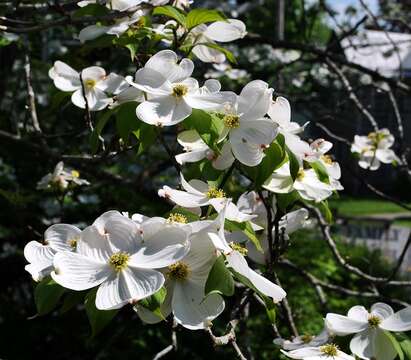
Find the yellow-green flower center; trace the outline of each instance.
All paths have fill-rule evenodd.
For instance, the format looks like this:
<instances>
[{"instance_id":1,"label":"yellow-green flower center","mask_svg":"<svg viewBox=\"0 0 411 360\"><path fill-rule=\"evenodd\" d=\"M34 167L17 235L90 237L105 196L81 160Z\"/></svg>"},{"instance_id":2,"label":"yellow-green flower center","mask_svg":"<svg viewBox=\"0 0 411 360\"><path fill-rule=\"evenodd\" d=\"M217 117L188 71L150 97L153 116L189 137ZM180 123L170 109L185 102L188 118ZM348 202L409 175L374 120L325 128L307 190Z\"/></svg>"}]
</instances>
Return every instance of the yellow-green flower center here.
<instances>
[{"instance_id":1,"label":"yellow-green flower center","mask_svg":"<svg viewBox=\"0 0 411 360\"><path fill-rule=\"evenodd\" d=\"M72 238L68 240L68 242L69 246L73 248L74 249L76 249L79 238L78 236L73 238Z\"/></svg>"},{"instance_id":2,"label":"yellow-green flower center","mask_svg":"<svg viewBox=\"0 0 411 360\"><path fill-rule=\"evenodd\" d=\"M303 342L303 343L307 344L307 343L311 342L314 337L311 335L303 335L302 334L301 339Z\"/></svg>"},{"instance_id":3,"label":"yellow-green flower center","mask_svg":"<svg viewBox=\"0 0 411 360\"><path fill-rule=\"evenodd\" d=\"M236 251L245 256L246 254L247 256L248 250L246 248L239 244L238 243L230 242L229 245L234 251Z\"/></svg>"},{"instance_id":4,"label":"yellow-green flower center","mask_svg":"<svg viewBox=\"0 0 411 360\"><path fill-rule=\"evenodd\" d=\"M381 323L381 319L378 316L372 315L371 314L368 318L368 324L372 327L376 327Z\"/></svg>"},{"instance_id":5,"label":"yellow-green flower center","mask_svg":"<svg viewBox=\"0 0 411 360\"><path fill-rule=\"evenodd\" d=\"M73 170L72 169L71 174L74 178L79 178L80 176L80 175L79 171L75 170Z\"/></svg>"},{"instance_id":6,"label":"yellow-green flower center","mask_svg":"<svg viewBox=\"0 0 411 360\"><path fill-rule=\"evenodd\" d=\"M302 181L304 179L305 175L305 173L303 169L300 169L297 174L296 179L300 181Z\"/></svg>"},{"instance_id":7,"label":"yellow-green flower center","mask_svg":"<svg viewBox=\"0 0 411 360\"><path fill-rule=\"evenodd\" d=\"M184 96L188 93L188 88L186 85L182 84L177 84L173 86L173 88L172 95L177 98L180 98Z\"/></svg>"},{"instance_id":8,"label":"yellow-green flower center","mask_svg":"<svg viewBox=\"0 0 411 360\"><path fill-rule=\"evenodd\" d=\"M180 261L179 261L174 264L173 264L168 267L167 276L172 279L181 281L187 279L188 276L190 271L188 265Z\"/></svg>"},{"instance_id":9,"label":"yellow-green flower center","mask_svg":"<svg viewBox=\"0 0 411 360\"><path fill-rule=\"evenodd\" d=\"M374 147L377 148L379 143L385 138L388 136L382 132L372 132L367 135L368 139L370 139L371 140Z\"/></svg>"},{"instance_id":10,"label":"yellow-green flower center","mask_svg":"<svg viewBox=\"0 0 411 360\"><path fill-rule=\"evenodd\" d=\"M187 217L179 213L171 213L167 219L167 223L181 223L185 224L189 222L188 221Z\"/></svg>"},{"instance_id":11,"label":"yellow-green flower center","mask_svg":"<svg viewBox=\"0 0 411 360\"><path fill-rule=\"evenodd\" d=\"M321 158L323 161L325 163L329 165L332 165L333 163L333 161L330 155L322 155Z\"/></svg>"},{"instance_id":12,"label":"yellow-green flower center","mask_svg":"<svg viewBox=\"0 0 411 360\"><path fill-rule=\"evenodd\" d=\"M92 79L86 79L84 82L84 84L87 89L91 89L96 85L96 81Z\"/></svg>"},{"instance_id":13,"label":"yellow-green flower center","mask_svg":"<svg viewBox=\"0 0 411 360\"><path fill-rule=\"evenodd\" d=\"M338 355L338 350L339 350L337 345L333 344L327 344L320 347L320 351L326 355L332 357L334 357Z\"/></svg>"},{"instance_id":14,"label":"yellow-green flower center","mask_svg":"<svg viewBox=\"0 0 411 360\"><path fill-rule=\"evenodd\" d=\"M232 128L238 128L240 125L239 116L234 114L228 114L224 116L223 120L226 127L231 129Z\"/></svg>"},{"instance_id":15,"label":"yellow-green flower center","mask_svg":"<svg viewBox=\"0 0 411 360\"><path fill-rule=\"evenodd\" d=\"M210 187L206 194L207 198L211 199L214 198L224 198L226 195L224 191L220 189L214 187Z\"/></svg>"},{"instance_id":16,"label":"yellow-green flower center","mask_svg":"<svg viewBox=\"0 0 411 360\"><path fill-rule=\"evenodd\" d=\"M109 264L114 268L114 270L118 272L126 268L131 255L125 252L117 252L112 255L109 260Z\"/></svg>"}]
</instances>

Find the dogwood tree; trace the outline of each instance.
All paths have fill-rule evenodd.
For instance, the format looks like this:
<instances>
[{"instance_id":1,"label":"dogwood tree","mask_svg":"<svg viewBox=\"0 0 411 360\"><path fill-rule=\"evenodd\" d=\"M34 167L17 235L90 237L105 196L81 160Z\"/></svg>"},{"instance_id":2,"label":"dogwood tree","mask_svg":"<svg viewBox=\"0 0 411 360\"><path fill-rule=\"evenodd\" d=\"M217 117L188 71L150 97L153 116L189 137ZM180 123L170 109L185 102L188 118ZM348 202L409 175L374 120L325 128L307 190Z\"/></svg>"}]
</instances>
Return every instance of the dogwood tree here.
<instances>
[{"instance_id":1,"label":"dogwood tree","mask_svg":"<svg viewBox=\"0 0 411 360\"><path fill-rule=\"evenodd\" d=\"M120 308L131 307L143 323L153 326L163 321L209 336L215 346L232 346L237 356L245 360L243 345L236 340L236 328L241 325L241 313L253 297L266 312L268 329L275 329L273 340L285 356L294 359L364 359L391 360L411 355L411 342L403 333L411 330L411 307L402 301L398 313L384 303L375 303L369 312L359 304L350 309L347 316L325 312L324 330L318 335L299 335L295 327L288 294L276 271L281 264L293 268L287 256L289 246L300 246L289 239L295 231L319 227L338 261L352 273L374 284L409 285L406 281L375 277L363 272L342 258L329 232L333 220L326 200L343 190L340 164L329 152L332 148L331 139L307 139L304 132L308 124L301 125L294 121L290 101L275 92L275 85L263 79L251 79L238 93L223 88L218 79L198 79L196 68L229 61L235 64L235 57L223 44L242 39L247 33L245 24L216 10L189 7L190 2L178 1L82 1L80 16L88 16L99 11L106 15L81 30L77 37L85 44L103 39L114 47L128 49L133 70L116 73L101 68L97 53L95 62L82 69L61 59L50 65L48 81L69 98L84 114L93 160L102 153L114 156L122 151L137 148L137 156L145 153L148 164L156 156L153 144L158 139L175 171L172 181L157 184L152 202L163 202L168 208L167 213L148 214L130 213L128 208L103 208L94 222L80 226L58 223L49 226L40 241L29 241L24 250L27 271L36 283L36 299L51 312L62 299L73 295L78 303L85 303L92 328L101 322L106 326ZM359 167L375 171L381 164L400 163L400 159L391 148L395 140L387 129L377 130L365 136L356 136L351 151L359 155ZM62 204L73 189L92 187L93 183L80 177L79 172L59 162L54 170L38 181L38 191L52 191ZM110 120L115 118L117 122L116 132L118 147L112 154L106 148L105 129ZM277 330L277 314L287 319L291 332L285 339ZM216 336L214 324L225 319L228 332ZM174 339L172 345L153 355L157 359L177 349ZM355 334L348 347L339 342L339 337ZM318 281L303 269L298 270L318 288ZM241 191L232 191L235 182Z\"/></svg>"}]
</instances>

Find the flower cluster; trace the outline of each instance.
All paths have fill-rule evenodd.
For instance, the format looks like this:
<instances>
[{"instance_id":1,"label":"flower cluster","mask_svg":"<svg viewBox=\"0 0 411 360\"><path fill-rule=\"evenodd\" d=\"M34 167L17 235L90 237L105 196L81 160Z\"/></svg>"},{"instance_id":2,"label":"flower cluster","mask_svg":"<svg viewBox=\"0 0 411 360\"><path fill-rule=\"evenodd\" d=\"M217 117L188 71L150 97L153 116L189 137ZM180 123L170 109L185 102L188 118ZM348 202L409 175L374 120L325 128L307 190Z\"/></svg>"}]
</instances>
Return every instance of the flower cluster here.
<instances>
[{"instance_id":1,"label":"flower cluster","mask_svg":"<svg viewBox=\"0 0 411 360\"><path fill-rule=\"evenodd\" d=\"M129 217L126 213L122 214L117 211L108 211L83 230L69 224L56 224L46 230L43 243L32 241L25 246L24 254L29 263L26 268L35 281L39 281L48 276L65 288L77 291L98 288L96 295L96 307L101 310L116 309L131 303L143 321L153 323L160 321L172 313L177 322L189 329L200 329L210 326L212 320L224 310L224 300L220 294L205 292L205 286L211 270L216 261L222 256L226 267L237 276L248 279L254 290L276 303L282 300L286 294L284 290L250 268L245 257L248 246L245 239L240 239L241 243L229 240L236 234L225 229L225 220L227 216L248 219L257 219L259 215L250 212L259 206L251 200L250 194L244 194L238 203L247 203L249 213L242 213L229 199L215 198L221 201L218 216L213 219L200 219L189 222L188 217L177 211L171 213L167 218L155 217L151 218L138 214ZM160 315L145 307L141 300L156 294L161 289L166 289L166 297L161 306ZM289 231L293 231L303 224L283 218L282 225Z\"/></svg>"},{"instance_id":2,"label":"flower cluster","mask_svg":"<svg viewBox=\"0 0 411 360\"><path fill-rule=\"evenodd\" d=\"M355 358L339 350L339 347L333 342L333 338L337 336L346 336L351 334L355 334L350 343L350 351L357 357L366 360L394 360L397 356L397 350L392 340L390 332L403 332L411 330L411 307L409 306L395 313L393 309L388 305L383 303L375 303L368 312L363 306L358 305L353 307L348 311L347 316L331 313L327 314L325 320L325 329L317 336L305 335L294 338L292 341L281 339L277 339L273 342L282 347L284 354L293 359L331 359L352 360Z\"/></svg>"},{"instance_id":3,"label":"flower cluster","mask_svg":"<svg viewBox=\"0 0 411 360\"><path fill-rule=\"evenodd\" d=\"M378 169L382 163L386 164L399 163L399 159L391 148L394 143L394 136L390 133L388 129L382 129L370 133L366 136L355 135L354 142L351 147L351 152L359 155L359 161L358 163L361 168L367 169L373 171Z\"/></svg>"},{"instance_id":4,"label":"flower cluster","mask_svg":"<svg viewBox=\"0 0 411 360\"><path fill-rule=\"evenodd\" d=\"M53 172L46 175L37 183L37 189L42 190L53 190L59 192L65 192L68 188L72 188L78 186L85 185L89 185L88 181L80 178L80 174L77 170L65 168L63 162L59 162L56 166Z\"/></svg>"}]
</instances>

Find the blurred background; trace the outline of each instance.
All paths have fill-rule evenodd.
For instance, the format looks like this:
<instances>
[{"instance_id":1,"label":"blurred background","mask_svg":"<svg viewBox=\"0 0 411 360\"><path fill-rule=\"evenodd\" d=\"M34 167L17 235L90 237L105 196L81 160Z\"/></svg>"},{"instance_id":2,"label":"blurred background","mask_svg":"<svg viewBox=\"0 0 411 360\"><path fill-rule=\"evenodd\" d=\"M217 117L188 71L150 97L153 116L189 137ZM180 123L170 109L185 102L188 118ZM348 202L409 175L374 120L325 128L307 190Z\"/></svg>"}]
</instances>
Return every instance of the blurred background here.
<instances>
[{"instance_id":1,"label":"blurred background","mask_svg":"<svg viewBox=\"0 0 411 360\"><path fill-rule=\"evenodd\" d=\"M111 209L151 215L164 214L171 207L157 198L157 189L165 183L177 183L176 172L155 138L149 152L139 154L132 148L127 150L115 135L116 121L108 121L103 133L106 150L100 148L96 157L90 157L90 134L85 125L83 112L72 105L68 94L58 92L48 76L48 70L56 60L64 61L77 70L95 64L122 75L133 74L139 64L131 63L128 49L100 40L81 45L77 37L81 24L72 23L63 27L53 26L37 31L17 34L0 32L0 275L0 359L150 359L170 342L172 324L165 322L156 326L143 325L131 308L125 307L99 335L92 337L86 314L81 305L66 306L44 316L37 316L33 296L34 283L24 269L23 247L28 241L41 239L46 228L57 221L85 227L104 211ZM388 127L396 138L394 150L408 160L411 131L411 0L243 0L207 1L196 0L191 7L220 8L227 16L240 19L246 23L248 36L228 46L237 59L237 64L211 65L197 62L195 78L219 78L224 88L238 92L250 79L262 79L275 89L275 96L286 96L291 103L293 120L302 124L309 122L306 129L307 140L322 137L334 142L332 154L342 167L342 183L345 189L338 198L329 201L336 219L333 228L342 252L354 265L376 276L387 276L401 252L411 230L411 213L403 205L411 204L410 175L404 166L383 166L374 173L360 169L349 148L355 134L366 135L372 130L367 113L376 120L380 128ZM321 331L322 319L327 310L344 313L351 306L360 303L366 305L388 296L394 299L409 299L409 292L402 288L368 289L368 285L336 265L328 248L315 228L293 234L288 258L329 286L324 286L327 302L320 301L316 292L299 272L282 266L279 271L299 328L307 334ZM252 301L248 309L250 316L240 330L238 342L245 345L250 359L279 359L279 351L273 344L274 334L262 306ZM50 22L78 9L74 1L5 1L0 1L0 15L25 21ZM214 349L206 334L191 332L178 328L179 352L168 354L169 359L235 358L231 349ZM60 159L92 184L74 189L61 199L53 193L36 190L37 182L46 174L51 172ZM43 132L41 136L33 131L27 99L27 66L30 66L30 81L34 89L38 116ZM411 253L407 252L399 276L408 278L411 271ZM224 333L225 315L215 321L215 332ZM284 336L291 334L280 314L277 325ZM237 195L242 191L239 180L231 185L230 193ZM369 296L348 293L342 289L367 292ZM110 157L110 151L120 151L120 156ZM362 110L355 104L352 93L360 103ZM397 308L402 301L393 302ZM226 300L235 303L236 297ZM177 144L171 146L177 152Z\"/></svg>"}]
</instances>

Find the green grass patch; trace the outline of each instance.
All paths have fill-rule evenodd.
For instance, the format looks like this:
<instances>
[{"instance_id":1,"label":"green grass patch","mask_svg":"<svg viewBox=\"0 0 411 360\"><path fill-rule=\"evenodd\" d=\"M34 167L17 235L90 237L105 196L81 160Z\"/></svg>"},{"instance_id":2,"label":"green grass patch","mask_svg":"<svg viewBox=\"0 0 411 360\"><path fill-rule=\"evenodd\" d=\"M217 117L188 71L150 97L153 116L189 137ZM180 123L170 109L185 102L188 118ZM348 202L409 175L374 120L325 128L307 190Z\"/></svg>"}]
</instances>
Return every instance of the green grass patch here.
<instances>
[{"instance_id":1,"label":"green grass patch","mask_svg":"<svg viewBox=\"0 0 411 360\"><path fill-rule=\"evenodd\" d=\"M393 213L406 212L407 210L391 202L387 201L372 199L364 199L342 198L337 199L329 201L330 208L334 211L339 215L348 216L356 216L373 214L388 213Z\"/></svg>"}]
</instances>

